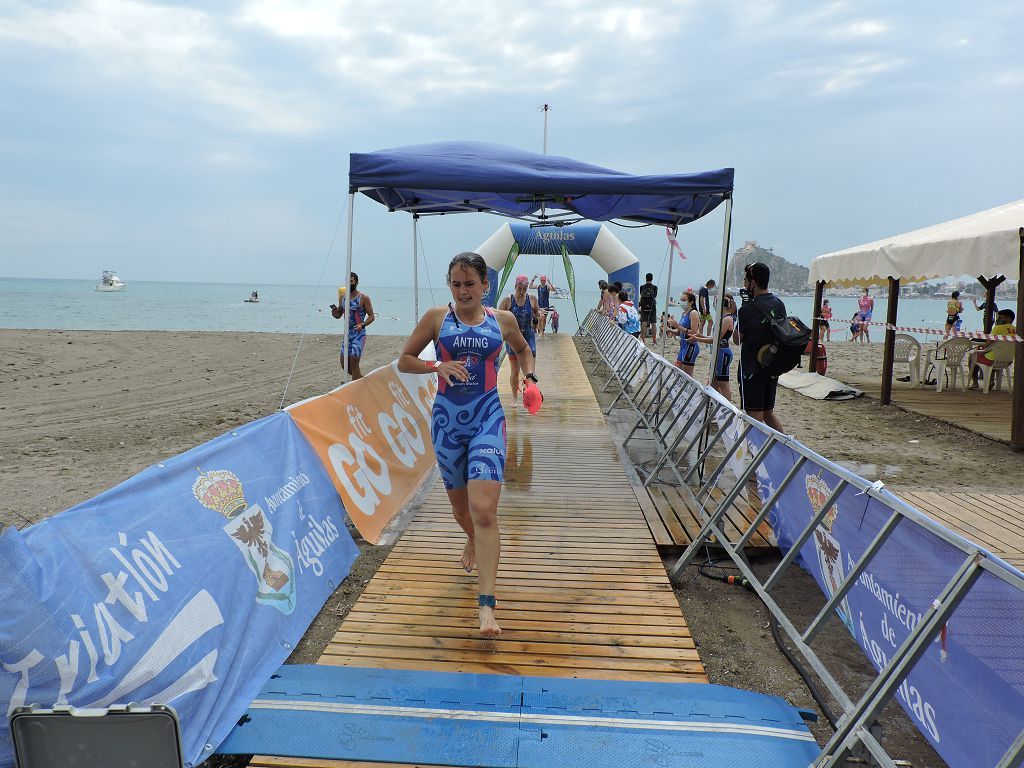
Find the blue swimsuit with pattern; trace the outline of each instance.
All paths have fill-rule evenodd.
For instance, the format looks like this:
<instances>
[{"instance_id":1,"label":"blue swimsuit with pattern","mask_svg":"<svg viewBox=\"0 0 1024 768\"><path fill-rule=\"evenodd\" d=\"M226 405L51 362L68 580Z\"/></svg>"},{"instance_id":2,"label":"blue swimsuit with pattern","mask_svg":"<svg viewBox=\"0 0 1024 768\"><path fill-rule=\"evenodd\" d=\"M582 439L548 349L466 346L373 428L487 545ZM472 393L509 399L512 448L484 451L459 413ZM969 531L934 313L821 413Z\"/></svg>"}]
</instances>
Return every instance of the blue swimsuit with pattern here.
<instances>
[{"instance_id":1,"label":"blue swimsuit with pattern","mask_svg":"<svg viewBox=\"0 0 1024 768\"><path fill-rule=\"evenodd\" d=\"M516 318L519 329L535 357L536 357L536 341L535 332L533 326L533 318L532 303L529 296L526 297L525 304L521 306L517 304L514 293L510 298L510 310ZM518 357L515 352L510 346L506 344L506 350L508 355L512 360Z\"/></svg>"},{"instance_id":2,"label":"blue swimsuit with pattern","mask_svg":"<svg viewBox=\"0 0 1024 768\"><path fill-rule=\"evenodd\" d=\"M365 322L366 314L360 302L362 294L358 292L348 300L349 314L349 344L350 348L349 357L359 358L363 355L366 337L365 329L356 330L356 325ZM344 337L342 343L341 352L344 357Z\"/></svg>"},{"instance_id":3,"label":"blue swimsuit with pattern","mask_svg":"<svg viewBox=\"0 0 1024 768\"><path fill-rule=\"evenodd\" d=\"M469 377L465 382L456 380L452 383L439 376L439 386L432 413L431 435L443 481L449 490L465 487L469 480L503 480L506 448L505 416L497 392L497 372L502 340L501 330L492 310L486 308L484 319L479 325L471 326L460 322L452 309L445 315L436 344L437 359L442 362L458 360L465 363Z\"/></svg>"},{"instance_id":4,"label":"blue swimsuit with pattern","mask_svg":"<svg viewBox=\"0 0 1024 768\"><path fill-rule=\"evenodd\" d=\"M677 359L677 361L685 365L690 366L694 365L699 354L700 348L697 342L687 340L685 333L680 333L680 350ZM679 325L684 329L691 330L691 312L687 311L680 319Z\"/></svg>"}]
</instances>

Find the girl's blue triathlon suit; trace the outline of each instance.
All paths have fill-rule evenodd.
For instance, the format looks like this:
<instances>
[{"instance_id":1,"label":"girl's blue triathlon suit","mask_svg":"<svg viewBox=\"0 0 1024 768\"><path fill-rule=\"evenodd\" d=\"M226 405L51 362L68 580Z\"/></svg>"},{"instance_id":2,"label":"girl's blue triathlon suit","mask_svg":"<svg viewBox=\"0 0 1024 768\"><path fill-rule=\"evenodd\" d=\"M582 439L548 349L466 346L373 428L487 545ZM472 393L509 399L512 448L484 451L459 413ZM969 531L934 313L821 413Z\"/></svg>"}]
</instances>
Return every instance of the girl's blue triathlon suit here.
<instances>
[{"instance_id":1,"label":"girl's blue triathlon suit","mask_svg":"<svg viewBox=\"0 0 1024 768\"><path fill-rule=\"evenodd\" d=\"M510 310L516 318L519 329L529 346L532 352L536 357L536 341L533 323L532 303L529 296L526 297L525 304L521 306L517 304L515 294L510 295ZM516 353L506 343L506 351L510 359L517 359Z\"/></svg>"},{"instance_id":2,"label":"girl's blue triathlon suit","mask_svg":"<svg viewBox=\"0 0 1024 768\"><path fill-rule=\"evenodd\" d=\"M497 392L497 373L502 340L501 329L492 309L485 308L485 317L479 325L470 326L460 322L452 309L445 315L435 347L440 362L462 361L466 366L469 377L465 382L456 380L452 384L440 376L432 416L431 435L443 481L448 490L464 488L470 480L503 480L506 448L505 416Z\"/></svg>"},{"instance_id":3,"label":"girl's blue triathlon suit","mask_svg":"<svg viewBox=\"0 0 1024 768\"><path fill-rule=\"evenodd\" d=\"M685 333L680 333L680 350L677 359L677 361L685 365L694 366L700 350L698 342L687 340ZM691 311L686 311L680 319L679 325L684 329L691 330Z\"/></svg>"},{"instance_id":4,"label":"girl's blue triathlon suit","mask_svg":"<svg viewBox=\"0 0 1024 768\"><path fill-rule=\"evenodd\" d=\"M365 329L356 330L356 325L364 322L367 314L361 304L362 293L357 293L348 300L349 314L349 357L359 358L363 355L366 337ZM343 336L341 352L345 353Z\"/></svg>"},{"instance_id":5,"label":"girl's blue triathlon suit","mask_svg":"<svg viewBox=\"0 0 1024 768\"><path fill-rule=\"evenodd\" d=\"M716 362L715 373L715 380L729 382L729 371L733 358L733 352L729 346L736 320L735 315L726 315L733 318L733 328L726 332L722 337Z\"/></svg>"}]
</instances>

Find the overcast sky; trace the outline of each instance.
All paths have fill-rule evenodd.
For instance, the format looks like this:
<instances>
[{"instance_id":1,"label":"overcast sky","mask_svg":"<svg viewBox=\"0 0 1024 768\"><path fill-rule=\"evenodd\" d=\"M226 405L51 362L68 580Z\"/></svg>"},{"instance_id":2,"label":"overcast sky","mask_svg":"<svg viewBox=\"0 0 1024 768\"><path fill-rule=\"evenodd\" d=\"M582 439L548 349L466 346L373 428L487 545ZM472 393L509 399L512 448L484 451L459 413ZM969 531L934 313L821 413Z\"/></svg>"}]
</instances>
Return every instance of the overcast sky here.
<instances>
[{"instance_id":1,"label":"overcast sky","mask_svg":"<svg viewBox=\"0 0 1024 768\"><path fill-rule=\"evenodd\" d=\"M136 2L129 0L21 3L0 2L0 276L93 278L109 267L131 280L207 280L260 284L317 282L326 259L329 284L343 271L344 225L327 259L347 190L348 153L443 140L481 140L541 151L543 102L550 103L549 152L632 173L692 172L728 166L736 168L733 249L750 238L804 265L817 255L1021 199L1024 68L1019 48L1024 2L1004 2L634 2L555 0L532 4L451 0L443 2ZM411 218L389 213L364 198L357 203L355 263L365 285L410 285ZM429 219L420 224L426 255L438 275L452 253L479 245L503 222L494 216L466 215ZM721 210L679 232L688 257L677 280L697 284L716 272L723 222ZM614 230L656 275L665 258L664 230ZM580 265L580 280L596 278L596 268ZM547 271L540 261L524 271Z\"/></svg>"}]
</instances>

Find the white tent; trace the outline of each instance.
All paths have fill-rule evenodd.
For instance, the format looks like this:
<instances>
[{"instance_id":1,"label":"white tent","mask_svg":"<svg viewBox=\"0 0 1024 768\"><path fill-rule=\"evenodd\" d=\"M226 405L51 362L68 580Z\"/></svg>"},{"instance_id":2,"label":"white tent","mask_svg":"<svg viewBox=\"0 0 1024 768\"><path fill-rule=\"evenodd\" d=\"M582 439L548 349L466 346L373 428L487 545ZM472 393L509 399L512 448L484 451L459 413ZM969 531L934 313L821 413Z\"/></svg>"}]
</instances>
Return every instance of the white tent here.
<instances>
[{"instance_id":1,"label":"white tent","mask_svg":"<svg viewBox=\"0 0 1024 768\"><path fill-rule=\"evenodd\" d=\"M822 282L830 286L887 285L889 276L906 283L951 275L994 276L1003 275L1009 279L1020 279L1020 230L1024 225L1024 199L951 221L817 257L811 263L809 281L811 285Z\"/></svg>"},{"instance_id":2,"label":"white tent","mask_svg":"<svg viewBox=\"0 0 1024 768\"><path fill-rule=\"evenodd\" d=\"M995 287L1005 279L1020 280L1024 271L1024 199L962 218L817 257L810 264L809 282L815 289L810 370L815 370L822 295L825 286L887 285L889 290L887 324L896 326L900 284L953 275L973 274L988 289L987 300L991 306ZM1011 410L1011 446L1024 451L1024 343L1017 343L1014 365L1014 387ZM891 327L886 330L880 401L883 405L890 404L895 332ZM1024 339L1024 285L1018 283L1017 334Z\"/></svg>"}]
</instances>

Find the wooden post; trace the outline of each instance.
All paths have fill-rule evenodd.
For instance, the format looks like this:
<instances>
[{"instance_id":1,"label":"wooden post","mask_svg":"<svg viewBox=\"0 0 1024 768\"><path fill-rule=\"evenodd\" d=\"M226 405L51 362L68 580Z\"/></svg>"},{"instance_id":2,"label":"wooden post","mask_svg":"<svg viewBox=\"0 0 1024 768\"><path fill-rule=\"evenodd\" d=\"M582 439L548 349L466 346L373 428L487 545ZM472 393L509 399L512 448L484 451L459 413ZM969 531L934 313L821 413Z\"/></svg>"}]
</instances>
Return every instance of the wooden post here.
<instances>
[{"instance_id":1,"label":"wooden post","mask_svg":"<svg viewBox=\"0 0 1024 768\"><path fill-rule=\"evenodd\" d=\"M1011 444L1016 450L1024 451L1024 343L1017 341L1014 359L1014 386L1012 398L1011 433ZM1019 257L1020 261L1017 288L1016 331L1019 339L1024 339L1024 226L1019 229L1020 248Z\"/></svg>"},{"instance_id":2,"label":"wooden post","mask_svg":"<svg viewBox=\"0 0 1024 768\"><path fill-rule=\"evenodd\" d=\"M887 327L884 338L883 363L881 390L881 405L891 404L892 381L894 357L894 348L896 331ZM889 291L886 323L891 326L896 325L900 285L900 280L889 276Z\"/></svg>"},{"instance_id":3,"label":"wooden post","mask_svg":"<svg viewBox=\"0 0 1024 768\"><path fill-rule=\"evenodd\" d=\"M821 313L824 285L824 281L818 281L815 285L814 299L813 304L813 311L811 341L811 346L809 354L808 371L812 373L816 373L818 357L818 346L820 333L819 326L819 320Z\"/></svg>"},{"instance_id":4,"label":"wooden post","mask_svg":"<svg viewBox=\"0 0 1024 768\"><path fill-rule=\"evenodd\" d=\"M995 290L1006 279L1004 275L999 275L991 278L987 278L979 275L978 280L986 289L985 309L984 311L983 326L985 334L990 333L995 319L995 314L991 309L995 304Z\"/></svg>"}]
</instances>

